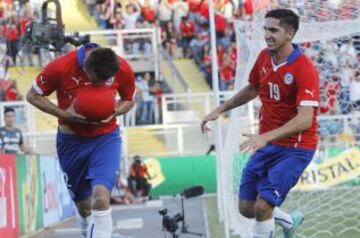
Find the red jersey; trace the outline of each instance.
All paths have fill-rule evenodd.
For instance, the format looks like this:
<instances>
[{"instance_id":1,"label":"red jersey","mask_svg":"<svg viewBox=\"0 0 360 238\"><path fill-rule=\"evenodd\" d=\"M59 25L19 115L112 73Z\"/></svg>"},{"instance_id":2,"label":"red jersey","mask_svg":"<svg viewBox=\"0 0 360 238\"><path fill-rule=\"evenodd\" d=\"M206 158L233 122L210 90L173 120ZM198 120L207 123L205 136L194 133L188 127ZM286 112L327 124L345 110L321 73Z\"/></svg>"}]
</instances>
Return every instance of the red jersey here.
<instances>
[{"instance_id":1,"label":"red jersey","mask_svg":"<svg viewBox=\"0 0 360 238\"><path fill-rule=\"evenodd\" d=\"M194 22L190 21L185 21L187 22L181 22L180 24L180 28L181 32L184 37L190 37L194 35L195 31L195 26Z\"/></svg>"},{"instance_id":2,"label":"red jersey","mask_svg":"<svg viewBox=\"0 0 360 238\"><path fill-rule=\"evenodd\" d=\"M291 147L298 147L308 149L316 149L317 141L317 110L319 103L319 79L317 71L311 61L303 54L298 46L294 45L294 51L290 54L285 62L275 65L270 52L266 49L262 50L257 59L250 73L249 82L252 86L258 90L259 95L262 105L259 117L260 134L276 129L282 126L291 119L297 115L297 110L298 106L310 106L315 107L312 124L310 128L291 137L286 138L271 142L273 144Z\"/></svg>"},{"instance_id":3,"label":"red jersey","mask_svg":"<svg viewBox=\"0 0 360 238\"><path fill-rule=\"evenodd\" d=\"M36 92L41 95L47 96L56 91L58 106L64 110L68 108L75 97L77 91L91 84L82 68L78 65L77 58L77 51L74 51L59 57L47 65L37 77L33 83L33 87ZM106 81L103 86L105 87L109 87L114 90L114 97L116 90L120 96L121 100L133 101L135 89L135 81L134 74L131 67L125 59L119 57L119 69L115 76ZM74 131L78 135L86 137L91 137L111 132L117 127L115 117L112 121L105 125L85 125L69 123L61 119L58 120L60 125L66 125Z\"/></svg>"},{"instance_id":4,"label":"red jersey","mask_svg":"<svg viewBox=\"0 0 360 238\"><path fill-rule=\"evenodd\" d=\"M5 32L6 40L13 41L15 41L19 39L19 32L16 26L15 25L11 25L9 26L5 26Z\"/></svg>"},{"instance_id":5,"label":"red jersey","mask_svg":"<svg viewBox=\"0 0 360 238\"><path fill-rule=\"evenodd\" d=\"M234 80L235 70L231 65L227 65L223 67L220 71L220 73L221 79L225 81L229 81Z\"/></svg>"}]
</instances>

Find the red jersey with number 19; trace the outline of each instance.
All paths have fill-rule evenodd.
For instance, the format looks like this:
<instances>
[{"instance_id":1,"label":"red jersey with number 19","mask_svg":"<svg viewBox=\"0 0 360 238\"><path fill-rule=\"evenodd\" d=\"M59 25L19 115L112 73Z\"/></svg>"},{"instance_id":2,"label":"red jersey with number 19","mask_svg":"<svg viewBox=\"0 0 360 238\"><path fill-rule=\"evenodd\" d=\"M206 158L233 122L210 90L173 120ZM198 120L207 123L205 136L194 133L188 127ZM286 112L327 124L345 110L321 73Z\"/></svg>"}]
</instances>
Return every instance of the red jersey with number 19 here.
<instances>
[{"instance_id":1,"label":"red jersey with number 19","mask_svg":"<svg viewBox=\"0 0 360 238\"><path fill-rule=\"evenodd\" d=\"M310 59L305 56L297 45L293 45L295 50L288 56L287 60L279 64L275 64L270 51L267 49L262 50L257 59L250 73L249 82L252 86L258 90L259 95L262 105L259 117L259 122L260 126L259 133L262 134L280 127L297 115L297 110L298 106L311 106L315 108L313 116L312 126L306 130L290 137L271 142L273 144L290 147L296 147L308 149L316 149L317 143L317 115L319 100L319 78L316 70Z\"/></svg>"}]
</instances>

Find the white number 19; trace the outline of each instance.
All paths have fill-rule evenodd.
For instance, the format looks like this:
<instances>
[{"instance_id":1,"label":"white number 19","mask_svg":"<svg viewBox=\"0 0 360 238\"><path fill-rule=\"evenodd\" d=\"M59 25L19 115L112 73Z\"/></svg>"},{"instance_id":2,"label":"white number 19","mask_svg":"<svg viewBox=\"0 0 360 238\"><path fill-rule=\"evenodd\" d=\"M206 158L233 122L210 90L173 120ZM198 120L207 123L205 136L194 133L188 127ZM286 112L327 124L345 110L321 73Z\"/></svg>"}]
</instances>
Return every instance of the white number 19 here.
<instances>
[{"instance_id":1,"label":"white number 19","mask_svg":"<svg viewBox=\"0 0 360 238\"><path fill-rule=\"evenodd\" d=\"M269 86L269 93L270 99L275 99L273 100L279 101L280 99L280 90L278 85L274 83L270 82L268 82Z\"/></svg>"}]
</instances>

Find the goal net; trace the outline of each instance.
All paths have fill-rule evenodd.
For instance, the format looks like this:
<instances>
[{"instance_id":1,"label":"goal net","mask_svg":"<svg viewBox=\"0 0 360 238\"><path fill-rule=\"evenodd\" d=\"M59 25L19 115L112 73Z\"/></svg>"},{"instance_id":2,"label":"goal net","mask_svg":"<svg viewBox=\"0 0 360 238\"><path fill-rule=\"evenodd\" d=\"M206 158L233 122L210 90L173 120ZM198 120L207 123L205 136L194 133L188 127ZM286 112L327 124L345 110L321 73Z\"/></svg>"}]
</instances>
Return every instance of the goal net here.
<instances>
[{"instance_id":1,"label":"goal net","mask_svg":"<svg viewBox=\"0 0 360 238\"><path fill-rule=\"evenodd\" d=\"M259 4L266 1L254 1L256 12L251 21L238 21L235 25L238 49L237 74L235 85L237 91L247 83L249 73L254 62L261 49L266 47L263 35L264 12L269 9L277 7L285 7L293 9L301 16L301 26L294 41L301 45L306 55L312 59L319 72L320 78L319 139L319 145L314 159L300 179L297 185L288 196L283 208L288 211L299 209L303 211L305 216L305 222L298 231L296 237L332 238L339 237L343 238L360 237L360 167L360 17L360 0L300 1L276 1L279 3ZM260 102L255 100L250 106L237 108L232 114L228 126L224 146L224 161L223 174L226 174L223 211L227 222L232 232L246 238L252 237L252 221L244 218L239 214L237 206L241 174L249 156L239 153L239 145L243 139L241 134L245 132L257 132L257 118Z\"/></svg>"}]
</instances>

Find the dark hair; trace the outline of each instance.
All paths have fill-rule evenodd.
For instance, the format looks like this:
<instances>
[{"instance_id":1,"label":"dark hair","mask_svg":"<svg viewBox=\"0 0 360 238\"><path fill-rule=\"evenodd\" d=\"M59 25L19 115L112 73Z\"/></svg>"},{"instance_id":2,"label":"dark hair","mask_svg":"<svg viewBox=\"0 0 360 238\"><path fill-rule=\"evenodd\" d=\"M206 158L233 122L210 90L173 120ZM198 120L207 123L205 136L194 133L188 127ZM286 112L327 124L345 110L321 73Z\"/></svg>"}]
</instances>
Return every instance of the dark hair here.
<instances>
[{"instance_id":1,"label":"dark hair","mask_svg":"<svg viewBox=\"0 0 360 238\"><path fill-rule=\"evenodd\" d=\"M280 25L284 25L289 26L294 30L294 34L296 33L299 28L299 16L293 11L289 9L276 9L269 11L265 16L265 18L275 18L279 20L280 21Z\"/></svg>"},{"instance_id":2,"label":"dark hair","mask_svg":"<svg viewBox=\"0 0 360 238\"><path fill-rule=\"evenodd\" d=\"M89 55L86 59L84 63L84 67L88 70L92 71L100 80L104 80L104 81L110 78L115 75L115 74L119 69L119 61L118 57L115 53L114 51L109 48L107 48L99 47L92 50L91 50Z\"/></svg>"},{"instance_id":3,"label":"dark hair","mask_svg":"<svg viewBox=\"0 0 360 238\"><path fill-rule=\"evenodd\" d=\"M11 107L5 107L4 114L4 115L9 112L11 112L15 113L15 109Z\"/></svg>"}]
</instances>

